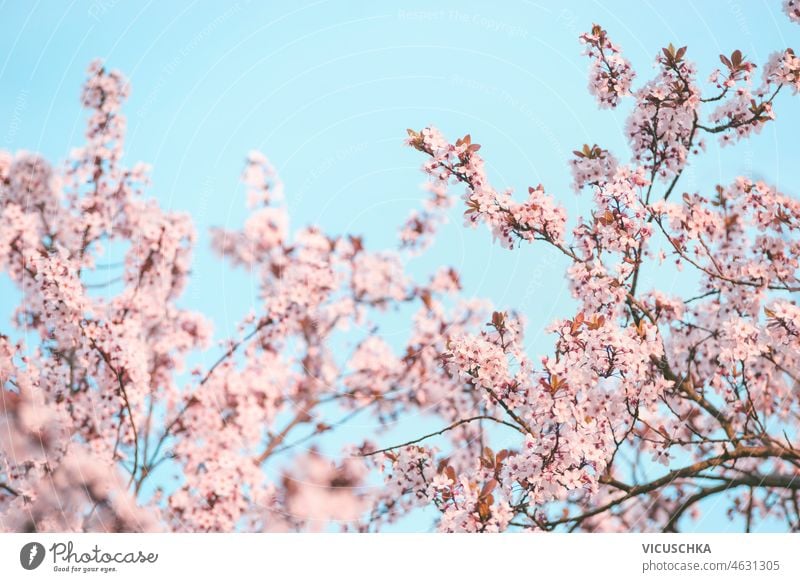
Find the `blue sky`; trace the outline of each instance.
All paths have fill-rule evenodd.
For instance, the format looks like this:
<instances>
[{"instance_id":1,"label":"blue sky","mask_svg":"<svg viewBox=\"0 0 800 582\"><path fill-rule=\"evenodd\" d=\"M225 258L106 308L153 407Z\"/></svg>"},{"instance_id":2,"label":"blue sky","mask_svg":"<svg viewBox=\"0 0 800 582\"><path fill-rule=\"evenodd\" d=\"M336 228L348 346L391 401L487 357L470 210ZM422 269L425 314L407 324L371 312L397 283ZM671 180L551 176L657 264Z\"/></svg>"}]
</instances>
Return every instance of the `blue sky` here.
<instances>
[{"instance_id":1,"label":"blue sky","mask_svg":"<svg viewBox=\"0 0 800 582\"><path fill-rule=\"evenodd\" d=\"M576 37L595 21L603 25L646 81L656 53L669 43L689 46L687 56L697 62L702 80L718 65L718 55L738 48L759 64L773 51L800 44L800 29L781 14L778 0L696 2L506 2L501 7L483 2L403 2L403 9L381 2L135 2L99 0L84 2L2 2L0 32L0 149L40 151L53 160L65 159L71 147L81 143L84 118L77 99L87 63L98 56L130 77L133 89L126 111L128 122L127 160L153 164L152 194L164 207L191 212L200 234L192 280L184 303L211 316L220 335L232 330L242 315L255 305L255 281L246 273L230 271L208 251L208 227L239 225L245 215L243 192L237 178L248 150L262 149L283 177L294 227L315 222L331 233L361 232L372 249L395 246L397 226L422 199L419 153L401 145L407 129L434 123L452 138L468 133L480 144L496 187L513 186L519 192L541 182L566 205L572 217L586 209L589 197L572 195L567 162L571 151L588 142L612 149L622 161L629 156L622 128L627 110L598 112L586 89L587 64ZM567 315L572 304L563 277L564 260L544 247L524 247L511 253L491 244L487 232L462 229L458 207L431 253L410 266L418 274L447 263L462 271L466 294L490 298L501 308L515 307L527 314L530 353L546 352L551 340L540 330L555 317ZM775 104L778 120L753 139L725 150L710 141L707 155L695 162L682 179L683 190L706 190L739 174L762 177L789 193L800 191L796 168L800 102L783 93ZM643 288L679 289L676 272L646 272ZM408 425L402 435L415 437L421 425ZM2 297L13 296L7 281L0 280ZM402 333L406 323L398 319L390 332ZM709 529L726 528L725 521L707 524Z\"/></svg>"}]
</instances>

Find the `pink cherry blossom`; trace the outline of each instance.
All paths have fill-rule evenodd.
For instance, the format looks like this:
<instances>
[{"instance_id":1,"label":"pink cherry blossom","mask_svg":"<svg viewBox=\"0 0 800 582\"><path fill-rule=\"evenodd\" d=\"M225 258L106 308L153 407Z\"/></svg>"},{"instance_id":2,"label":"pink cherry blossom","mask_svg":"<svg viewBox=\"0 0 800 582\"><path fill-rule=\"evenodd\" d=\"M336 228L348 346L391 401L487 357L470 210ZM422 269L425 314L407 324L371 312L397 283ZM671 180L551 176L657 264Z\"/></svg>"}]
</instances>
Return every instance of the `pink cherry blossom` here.
<instances>
[{"instance_id":1,"label":"pink cherry blossom","mask_svg":"<svg viewBox=\"0 0 800 582\"><path fill-rule=\"evenodd\" d=\"M796 0L783 0L783 8L789 19L796 23L800 23L800 3Z\"/></svg>"},{"instance_id":2,"label":"pink cherry blossom","mask_svg":"<svg viewBox=\"0 0 800 582\"><path fill-rule=\"evenodd\" d=\"M631 95L631 86L635 74L629 62L622 56L621 51L609 38L605 30L601 26L594 24L591 31L580 36L580 42L586 45L585 55L592 59L592 64L589 77L589 90L596 98L601 108L614 108L618 105L620 98Z\"/></svg>"},{"instance_id":3,"label":"pink cherry blossom","mask_svg":"<svg viewBox=\"0 0 800 582\"><path fill-rule=\"evenodd\" d=\"M7 531L376 531L426 509L443 532L552 531L680 531L707 511L724 511L748 525L767 517L798 531L800 310L793 296L800 290L800 201L764 181L733 176L709 191L693 191L681 178L710 135L732 144L773 123L800 88L800 61L789 48L756 65L739 50L718 57L722 67L701 75L685 47L666 46L657 52L654 77L633 88L634 70L603 28L597 25L580 37L589 60L589 89L602 108L616 108L624 96L632 101L625 125L630 155L584 144L569 161L574 190L589 198L587 212L567 218L564 194L533 185L521 196L490 182L480 148L469 133L451 143L436 127L408 131L406 143L420 154L427 195L399 226L399 250L375 249L358 233L330 234L315 226L293 224L284 198L292 197L264 153L249 152L241 176L248 213L241 225L211 230L211 247L233 268L246 268L256 287L254 306L225 338L202 313L183 307L197 236L190 214L163 210L148 194L149 167L124 162L126 79L100 62L91 63L81 97L88 119L84 142L59 166L32 152L0 152L0 268L23 298L10 315L22 342L0 333L0 529ZM407 257L429 249L457 204L468 227L483 225L508 252L555 253L563 258L571 305L545 328L551 343L542 354L530 355L525 314L472 296L458 271L445 265L424 274L406 267ZM681 283L669 290L654 288L650 272L672 266ZM389 333L387 321L406 320L402 333ZM797 21L796 3L783 3L789 17Z\"/></svg>"}]
</instances>

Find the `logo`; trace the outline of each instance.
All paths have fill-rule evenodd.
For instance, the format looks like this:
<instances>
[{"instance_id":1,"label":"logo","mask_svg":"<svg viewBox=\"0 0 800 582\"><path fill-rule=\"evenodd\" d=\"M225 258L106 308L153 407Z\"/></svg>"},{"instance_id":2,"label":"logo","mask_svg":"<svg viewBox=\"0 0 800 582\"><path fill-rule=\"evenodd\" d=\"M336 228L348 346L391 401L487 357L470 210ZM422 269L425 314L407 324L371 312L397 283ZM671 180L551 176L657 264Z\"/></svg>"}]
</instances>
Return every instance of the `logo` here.
<instances>
[{"instance_id":1,"label":"logo","mask_svg":"<svg viewBox=\"0 0 800 582\"><path fill-rule=\"evenodd\" d=\"M42 564L45 557L45 549L43 545L37 542L30 542L23 546L20 552L20 562L23 568L27 570L33 570Z\"/></svg>"}]
</instances>

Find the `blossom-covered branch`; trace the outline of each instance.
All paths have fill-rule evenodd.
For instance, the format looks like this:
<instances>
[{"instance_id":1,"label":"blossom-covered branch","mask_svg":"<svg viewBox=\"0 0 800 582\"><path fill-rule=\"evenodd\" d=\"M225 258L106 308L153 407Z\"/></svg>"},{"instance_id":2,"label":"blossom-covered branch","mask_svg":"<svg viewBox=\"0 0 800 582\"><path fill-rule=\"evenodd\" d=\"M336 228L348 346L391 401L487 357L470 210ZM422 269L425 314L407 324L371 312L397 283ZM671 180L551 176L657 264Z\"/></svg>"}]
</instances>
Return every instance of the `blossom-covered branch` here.
<instances>
[{"instance_id":1,"label":"blossom-covered branch","mask_svg":"<svg viewBox=\"0 0 800 582\"><path fill-rule=\"evenodd\" d=\"M11 531L376 531L423 508L432 508L440 531L679 531L701 516L711 499L750 530L759 519L783 519L790 530L800 530L800 312L793 295L800 290L800 202L763 181L739 175L709 191L686 191L680 177L711 135L729 144L756 135L800 89L800 59L788 48L757 64L739 49L719 56L721 67L700 80L689 47L669 45L656 52L654 77L637 86L633 67L601 25L580 36L589 60L589 90L602 109L631 104L625 127L631 155L587 144L576 147L570 163L573 190L591 196L589 213L568 217L559 194L532 185L523 196L493 186L478 145L469 134L452 142L434 127L408 131L407 143L423 156L428 198L399 228L397 250L374 250L359 235L292 225L277 170L256 150L246 157L242 178L249 212L241 228L212 230L212 247L231 267L248 269L257 290L257 302L229 338L217 339L206 316L182 306L196 237L189 214L166 211L146 196L149 168L124 165L125 103L130 87L122 74L93 62L80 99L88 114L85 142L61 167L29 152L0 153L0 268L25 298L13 310L13 330L0 333L0 529ZM463 218L470 227L486 225L500 245L515 252L556 253L564 259L574 310L548 327L553 346L538 358L526 352L524 314L462 296L461 276L448 266L423 274L407 269L407 256L426 250L457 203L453 191L463 191ZM359 415L370 415L376 429L334 449L329 435ZM687 275L670 293L647 284L650 272L669 266ZM402 339L382 333L387 314L407 318L411 325ZM783 2L788 17L798 21L796 1ZM420 416L436 424L419 430Z\"/></svg>"}]
</instances>

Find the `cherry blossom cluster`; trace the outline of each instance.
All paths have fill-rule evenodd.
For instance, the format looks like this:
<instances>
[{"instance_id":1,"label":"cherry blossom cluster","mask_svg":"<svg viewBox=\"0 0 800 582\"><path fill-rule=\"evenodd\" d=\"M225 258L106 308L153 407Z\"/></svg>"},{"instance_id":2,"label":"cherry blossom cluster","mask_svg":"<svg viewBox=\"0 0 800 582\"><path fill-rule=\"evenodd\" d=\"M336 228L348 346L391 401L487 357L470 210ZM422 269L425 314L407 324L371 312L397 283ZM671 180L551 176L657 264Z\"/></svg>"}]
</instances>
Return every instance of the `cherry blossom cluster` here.
<instances>
[{"instance_id":1,"label":"cherry blossom cluster","mask_svg":"<svg viewBox=\"0 0 800 582\"><path fill-rule=\"evenodd\" d=\"M795 53L793 49L789 48L782 52L772 54L765 66L764 77L764 88L761 89L760 94L764 96L773 85L776 92L781 85L789 85L795 95L800 89L800 59Z\"/></svg>"},{"instance_id":2,"label":"cherry blossom cluster","mask_svg":"<svg viewBox=\"0 0 800 582\"><path fill-rule=\"evenodd\" d=\"M783 5L784 11L789 18L791 20L796 23L800 23L800 3L796 0L784 0Z\"/></svg>"},{"instance_id":3,"label":"cherry blossom cluster","mask_svg":"<svg viewBox=\"0 0 800 582\"><path fill-rule=\"evenodd\" d=\"M713 71L709 78L709 82L714 83L717 88L724 91L735 87L740 82L746 84L750 82L752 72L756 67L755 63L745 60L744 56L740 50L735 50L730 56L720 55L720 61L726 68L725 73L719 69Z\"/></svg>"},{"instance_id":4,"label":"cherry blossom cluster","mask_svg":"<svg viewBox=\"0 0 800 582\"><path fill-rule=\"evenodd\" d=\"M585 186L603 186L614 173L618 163L611 153L596 145L590 146L585 143L582 149L573 151L575 157L570 160L570 164L573 178L573 191L580 192Z\"/></svg>"},{"instance_id":5,"label":"cherry blossom cluster","mask_svg":"<svg viewBox=\"0 0 800 582\"><path fill-rule=\"evenodd\" d=\"M696 70L694 64L685 58L687 47L676 48L671 45L662 50L655 61L659 74L636 92L634 111L626 123L626 130L635 161L663 179L669 179L683 168L692 149L700 99L699 90L695 83Z\"/></svg>"},{"instance_id":6,"label":"cherry blossom cluster","mask_svg":"<svg viewBox=\"0 0 800 582\"><path fill-rule=\"evenodd\" d=\"M741 515L748 526L766 515L783 518L790 529L800 530L797 440L794 429L800 403L793 388L800 373L800 310L790 296L800 289L800 202L768 185L742 177L708 195L679 191L679 178L691 154L702 151L702 134L718 135L727 140L745 138L775 117L772 105L781 87L796 88L796 61L792 50L776 53L765 66L762 87L749 89L754 65L739 51L719 57L727 72L715 71L710 78L716 92L705 98L696 80L696 67L685 59L687 49L668 46L657 58L658 77L631 93L636 102L627 124L633 156L631 165L620 165L614 155L595 145L576 150L571 163L575 190L592 189L595 204L589 216L577 218L570 240L563 225L557 235L540 213L530 238L511 209L510 197L491 186L470 136L451 144L433 127L410 133L409 144L427 156L423 170L433 182L462 183L468 224L485 221L504 247L512 240L541 240L571 261L567 275L577 306L575 316L554 322L548 329L555 337L553 354L542 357L537 367L522 346L522 319L510 312L494 312L483 331L451 334L440 357L445 371L465 385L481 405L450 419L442 430L389 450L382 450L392 494L405 509L431 503L440 511L442 531L493 531L505 529L613 531L648 530L678 531L688 520L701 518L705 498L723 496L730 517ZM664 262L670 256L678 268L689 268L698 293L684 298L644 287L641 272L648 261ZM608 47L607 34L598 27L580 38L590 45L591 84L603 107L617 104L613 67L605 65L598 46ZM488 434L503 433L505 448L495 453L485 444ZM648 479L636 476L648 462L664 467ZM425 447L424 440L448 436L449 446ZM704 103L718 103L707 124L703 121Z\"/></svg>"},{"instance_id":7,"label":"cherry blossom cluster","mask_svg":"<svg viewBox=\"0 0 800 582\"><path fill-rule=\"evenodd\" d=\"M746 137L753 133L758 133L766 122L776 118L771 103L784 86L792 87L793 94L798 92L798 74L800 74L800 63L790 48L782 53L773 53L765 65L762 84L752 92L747 85L739 86L729 99L718 106L709 119L718 125L711 131L715 133L721 132L720 141L724 145ZM729 66L732 77L745 66L749 72L755 65L742 61L741 51L735 51L729 60L721 55L722 62ZM726 96L729 85L726 85L722 93L714 101ZM749 82L749 74L744 78Z\"/></svg>"},{"instance_id":8,"label":"cherry blossom cluster","mask_svg":"<svg viewBox=\"0 0 800 582\"><path fill-rule=\"evenodd\" d=\"M505 247L512 247L516 240L541 240L562 241L566 222L566 215L563 209L556 205L552 197L546 194L542 185L528 188L528 199L521 203L514 200L510 190L499 192L492 187L487 178L483 160L478 153L481 145L472 143L470 134L452 144L448 143L437 128L428 127L419 132L409 129L407 144L427 154L432 158L425 165L425 172L436 182L460 182L466 186L464 197L466 202L465 223L473 227L483 222L489 227L495 238Z\"/></svg>"},{"instance_id":9,"label":"cherry blossom cluster","mask_svg":"<svg viewBox=\"0 0 800 582\"><path fill-rule=\"evenodd\" d=\"M15 386L16 391L4 391L0 400L0 450L2 454L0 501L3 507L3 530L20 532L41 531L157 531L161 528L157 512L139 507L113 463L98 463L95 458L96 449L73 434L72 419L64 409L46 401L47 365L39 354L27 355L23 345L11 343L8 337L0 335L0 380L5 385Z\"/></svg>"},{"instance_id":10,"label":"cherry blossom cluster","mask_svg":"<svg viewBox=\"0 0 800 582\"><path fill-rule=\"evenodd\" d=\"M190 274L195 233L189 214L165 211L143 193L148 184L147 165L123 165L125 122L122 107L130 89L122 74L92 63L81 101L89 112L85 146L75 149L61 170L30 152L0 153L0 267L25 297L13 314L13 323L31 340L26 348L2 336L3 463L0 467L0 526L6 530L135 531L146 530L194 531L370 529L362 518L383 502L366 486L369 463L350 445L334 461L317 447L338 424L337 413L350 417L367 410L383 423L421 405L455 419L475 404L458 391L459 381L442 369L440 357L451 333L458 336L479 326L489 309L482 301L458 299L460 276L445 266L418 283L409 276L398 252L369 250L358 235L329 235L314 226L291 230L280 179L266 157L255 150L248 155L242 175L249 214L241 228L212 230L212 245L230 264L247 268L257 280L259 305L241 321L233 337L214 343L211 325L201 314L178 306ZM413 324L406 344L399 351L380 336L382 313L411 308ZM450 198L434 190L434 200L420 220L441 220Z\"/></svg>"},{"instance_id":11,"label":"cherry blossom cluster","mask_svg":"<svg viewBox=\"0 0 800 582\"><path fill-rule=\"evenodd\" d=\"M452 199L447 192L447 180L435 182L426 182L425 187L429 194L421 211L413 210L401 228L400 234L401 246L416 252L424 251L430 246L442 224L447 221L447 212L453 205Z\"/></svg>"},{"instance_id":12,"label":"cherry blossom cluster","mask_svg":"<svg viewBox=\"0 0 800 582\"><path fill-rule=\"evenodd\" d=\"M622 56L620 48L611 41L603 28L595 23L591 31L580 36L580 42L587 46L584 54L592 60L589 79L589 91L596 99L601 108L616 108L621 98L631 94L631 87L635 74L629 62Z\"/></svg>"}]
</instances>

